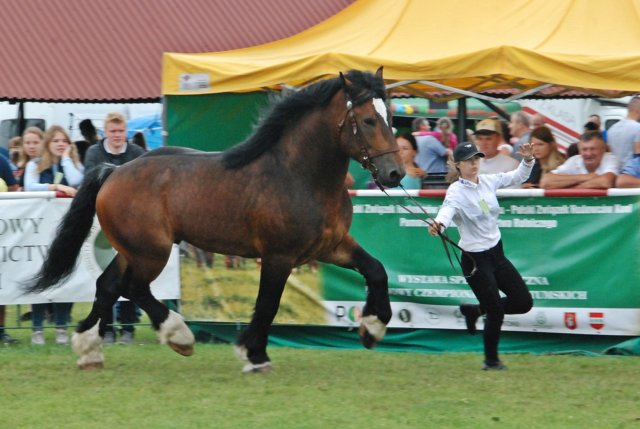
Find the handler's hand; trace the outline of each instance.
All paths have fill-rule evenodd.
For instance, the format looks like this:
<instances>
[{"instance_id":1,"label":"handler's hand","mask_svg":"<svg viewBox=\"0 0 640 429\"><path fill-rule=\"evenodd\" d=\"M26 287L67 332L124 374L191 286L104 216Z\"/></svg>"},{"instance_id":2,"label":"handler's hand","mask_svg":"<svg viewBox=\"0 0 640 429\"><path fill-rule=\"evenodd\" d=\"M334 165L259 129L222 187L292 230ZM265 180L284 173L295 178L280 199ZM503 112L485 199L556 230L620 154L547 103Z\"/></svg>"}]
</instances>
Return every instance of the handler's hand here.
<instances>
[{"instance_id":1,"label":"handler's hand","mask_svg":"<svg viewBox=\"0 0 640 429\"><path fill-rule=\"evenodd\" d=\"M524 143L526 144L522 144L519 148L519 154L524 158L530 159L533 158L532 146L531 143Z\"/></svg>"},{"instance_id":2,"label":"handler's hand","mask_svg":"<svg viewBox=\"0 0 640 429\"><path fill-rule=\"evenodd\" d=\"M443 229L442 224L438 223L440 222L432 221L428 228L429 233L433 236L437 236L439 232Z\"/></svg>"}]
</instances>

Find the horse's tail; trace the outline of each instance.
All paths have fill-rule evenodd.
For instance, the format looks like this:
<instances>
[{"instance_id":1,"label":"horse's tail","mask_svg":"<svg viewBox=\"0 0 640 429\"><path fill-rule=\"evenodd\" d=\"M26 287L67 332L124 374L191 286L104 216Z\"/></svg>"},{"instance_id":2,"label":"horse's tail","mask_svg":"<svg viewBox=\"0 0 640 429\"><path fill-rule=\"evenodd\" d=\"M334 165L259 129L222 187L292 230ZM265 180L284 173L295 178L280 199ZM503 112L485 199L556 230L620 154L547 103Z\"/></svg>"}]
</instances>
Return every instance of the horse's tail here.
<instances>
[{"instance_id":1,"label":"horse's tail","mask_svg":"<svg viewBox=\"0 0 640 429\"><path fill-rule=\"evenodd\" d=\"M85 177L68 211L63 218L61 223L58 227L56 236L50 246L47 255L39 272L32 278L24 283L23 288L26 293L38 293L57 285L71 274L75 267L76 261L84 241L90 233L96 211L96 200L98 192L111 173L115 170L116 166L108 164L102 164L89 172Z\"/></svg>"}]
</instances>

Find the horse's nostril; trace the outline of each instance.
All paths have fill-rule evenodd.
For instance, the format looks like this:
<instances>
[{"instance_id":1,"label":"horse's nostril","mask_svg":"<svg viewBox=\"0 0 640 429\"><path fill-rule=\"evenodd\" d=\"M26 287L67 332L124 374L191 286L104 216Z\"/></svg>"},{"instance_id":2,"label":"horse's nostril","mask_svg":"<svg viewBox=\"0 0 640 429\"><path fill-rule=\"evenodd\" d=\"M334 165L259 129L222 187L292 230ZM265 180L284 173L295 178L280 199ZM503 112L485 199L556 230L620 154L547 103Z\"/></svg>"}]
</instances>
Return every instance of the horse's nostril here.
<instances>
[{"instance_id":1,"label":"horse's nostril","mask_svg":"<svg viewBox=\"0 0 640 429\"><path fill-rule=\"evenodd\" d=\"M389 176L390 180L396 183L399 183L402 178L402 175L396 170L392 170L389 174Z\"/></svg>"}]
</instances>

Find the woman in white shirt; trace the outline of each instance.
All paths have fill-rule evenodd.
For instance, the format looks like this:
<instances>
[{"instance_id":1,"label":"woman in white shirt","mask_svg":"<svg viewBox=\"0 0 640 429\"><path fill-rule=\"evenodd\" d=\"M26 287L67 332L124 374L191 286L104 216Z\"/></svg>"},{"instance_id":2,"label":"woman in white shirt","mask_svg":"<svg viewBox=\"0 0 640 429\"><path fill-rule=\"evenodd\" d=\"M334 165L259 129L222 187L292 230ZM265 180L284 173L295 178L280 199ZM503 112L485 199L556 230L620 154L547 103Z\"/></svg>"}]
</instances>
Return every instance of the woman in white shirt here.
<instances>
[{"instance_id":1,"label":"woman in white shirt","mask_svg":"<svg viewBox=\"0 0 640 429\"><path fill-rule=\"evenodd\" d=\"M24 176L24 191L53 191L60 192L73 197L84 176L84 168L80 162L77 150L70 140L69 136L61 126L53 125L45 133L41 156L29 161L26 166Z\"/></svg>"},{"instance_id":2,"label":"woman in white shirt","mask_svg":"<svg viewBox=\"0 0 640 429\"><path fill-rule=\"evenodd\" d=\"M453 153L453 159L450 163L450 178L452 183L448 189L443 204L434 222L429 228L430 235L436 235L454 222L458 226L460 237L459 245L463 250L461 261L462 269L468 283L480 304L462 304L459 309L465 318L468 331L473 335L476 330L476 321L482 315L486 315L483 337L485 356L483 370L501 370L505 368L498 356L498 346L501 327L505 314L524 314L532 308L532 297L521 276L504 254L497 221L500 210L496 194L497 189L521 184L529 177L534 161L530 144L521 145L522 161L516 169L510 172L494 174L479 174L480 158L485 156L472 143L464 143L457 146ZM473 273L474 260L478 269ZM507 296L500 298L500 290Z\"/></svg>"},{"instance_id":3,"label":"woman in white shirt","mask_svg":"<svg viewBox=\"0 0 640 429\"><path fill-rule=\"evenodd\" d=\"M68 135L62 127L55 125L48 128L45 133L40 157L30 160L27 164L24 175L24 191L53 191L60 192L69 196L74 196L77 188L82 180L84 168L80 162L75 145L72 144ZM67 332L67 325L71 311L72 303L53 303L56 330L55 337L56 344L66 345L70 342ZM45 345L45 340L43 332L44 315L46 304L32 304L32 322L33 330L31 342L35 345Z\"/></svg>"}]
</instances>

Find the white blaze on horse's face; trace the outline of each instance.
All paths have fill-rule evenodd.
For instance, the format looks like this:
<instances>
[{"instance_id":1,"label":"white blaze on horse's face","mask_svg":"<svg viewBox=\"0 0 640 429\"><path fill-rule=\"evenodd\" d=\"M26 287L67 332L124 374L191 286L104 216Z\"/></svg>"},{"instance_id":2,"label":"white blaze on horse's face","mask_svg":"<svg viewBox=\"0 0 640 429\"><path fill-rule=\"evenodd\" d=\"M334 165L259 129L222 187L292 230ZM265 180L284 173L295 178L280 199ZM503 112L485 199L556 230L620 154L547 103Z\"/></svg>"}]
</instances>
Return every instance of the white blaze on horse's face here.
<instances>
[{"instance_id":1,"label":"white blaze on horse's face","mask_svg":"<svg viewBox=\"0 0 640 429\"><path fill-rule=\"evenodd\" d=\"M388 119L388 114L387 107L385 103L382 99L378 98L373 98L372 100L374 107L377 112L384 120L386 125L389 126Z\"/></svg>"}]
</instances>

